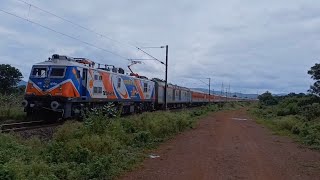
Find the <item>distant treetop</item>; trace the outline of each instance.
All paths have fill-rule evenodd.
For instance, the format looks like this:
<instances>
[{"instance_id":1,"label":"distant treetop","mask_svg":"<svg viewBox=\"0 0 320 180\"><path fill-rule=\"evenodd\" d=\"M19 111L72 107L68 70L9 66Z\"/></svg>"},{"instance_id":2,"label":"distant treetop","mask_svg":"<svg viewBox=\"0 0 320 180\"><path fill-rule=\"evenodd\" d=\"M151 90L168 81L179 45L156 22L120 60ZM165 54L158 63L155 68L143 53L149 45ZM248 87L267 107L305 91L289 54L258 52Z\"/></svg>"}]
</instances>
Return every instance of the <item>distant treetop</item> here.
<instances>
[{"instance_id":1,"label":"distant treetop","mask_svg":"<svg viewBox=\"0 0 320 180\"><path fill-rule=\"evenodd\" d=\"M20 82L23 77L19 69L15 68L8 64L0 64L0 94L2 94L11 93L13 89L15 89L18 83L19 82Z\"/></svg>"}]
</instances>

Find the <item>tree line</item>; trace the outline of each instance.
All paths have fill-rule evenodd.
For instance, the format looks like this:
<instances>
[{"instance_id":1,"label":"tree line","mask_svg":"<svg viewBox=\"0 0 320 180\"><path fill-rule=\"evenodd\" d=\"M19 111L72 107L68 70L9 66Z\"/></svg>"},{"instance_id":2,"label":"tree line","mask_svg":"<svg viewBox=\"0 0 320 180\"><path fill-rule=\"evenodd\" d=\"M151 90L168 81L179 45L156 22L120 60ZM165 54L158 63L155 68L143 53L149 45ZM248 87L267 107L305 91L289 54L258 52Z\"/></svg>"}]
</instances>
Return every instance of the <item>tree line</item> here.
<instances>
[{"instance_id":1,"label":"tree line","mask_svg":"<svg viewBox=\"0 0 320 180\"><path fill-rule=\"evenodd\" d=\"M14 92L18 92L22 90L17 87L18 83L22 80L23 77L22 74L19 69L16 68L8 64L0 64L0 94L11 94Z\"/></svg>"}]
</instances>

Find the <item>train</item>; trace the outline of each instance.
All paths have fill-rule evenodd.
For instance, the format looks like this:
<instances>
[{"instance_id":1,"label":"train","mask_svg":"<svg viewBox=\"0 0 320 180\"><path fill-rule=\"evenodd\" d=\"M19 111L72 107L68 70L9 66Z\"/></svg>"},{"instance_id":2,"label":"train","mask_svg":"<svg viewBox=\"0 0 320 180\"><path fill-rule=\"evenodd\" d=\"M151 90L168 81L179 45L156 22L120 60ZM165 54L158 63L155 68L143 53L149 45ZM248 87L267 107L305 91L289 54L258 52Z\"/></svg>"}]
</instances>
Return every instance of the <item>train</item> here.
<instances>
[{"instance_id":1,"label":"train","mask_svg":"<svg viewBox=\"0 0 320 180\"><path fill-rule=\"evenodd\" d=\"M76 117L82 117L86 109L101 107L111 103L125 114L163 109L165 105L164 91L167 87L167 108L181 108L219 102L230 101L240 101L240 98L211 95L207 93L172 84L165 85L165 81L155 78L151 79L134 73L125 73L124 69L116 67L112 65L105 65L97 64L92 60L85 58L76 58L57 54L53 54L51 57L44 61L33 65L31 71L27 84L24 97L22 104L28 117L52 117L56 116L64 119Z\"/></svg>"}]
</instances>

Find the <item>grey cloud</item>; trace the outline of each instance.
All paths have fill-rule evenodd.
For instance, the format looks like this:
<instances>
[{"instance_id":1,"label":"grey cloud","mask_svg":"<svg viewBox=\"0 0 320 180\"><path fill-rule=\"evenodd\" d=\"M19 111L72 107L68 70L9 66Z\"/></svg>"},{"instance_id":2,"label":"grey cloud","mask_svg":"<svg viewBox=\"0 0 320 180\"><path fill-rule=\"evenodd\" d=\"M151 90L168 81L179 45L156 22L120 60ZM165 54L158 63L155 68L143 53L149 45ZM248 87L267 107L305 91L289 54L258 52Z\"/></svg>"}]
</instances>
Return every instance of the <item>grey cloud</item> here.
<instances>
[{"instance_id":1,"label":"grey cloud","mask_svg":"<svg viewBox=\"0 0 320 180\"><path fill-rule=\"evenodd\" d=\"M231 0L227 2L206 0L199 3L195 1L106 1L100 0L94 1L49 1L31 0L30 2L41 7L103 34L125 43L129 42L143 46L152 46L169 45L169 81L189 87L196 86L206 87L203 83L199 83L196 79L212 77L215 90L221 88L221 83L230 84L233 90L251 92L270 90L276 92L306 91L311 83L307 71L318 59L320 44L319 26L320 16L320 3L306 0L288 1L278 1L274 0L268 1ZM45 59L53 53L61 53L73 56L84 56L100 62L126 67L129 62L113 55L102 51L20 20L6 15L0 12L1 19L0 24L0 63L11 63L18 66L25 75L29 74L30 68L33 63ZM86 31L32 8L29 13L25 5L13 1L0 3L2 8L45 25L117 53L129 58L148 58L130 45L119 44ZM134 70L139 73L151 77L164 78L164 69L163 65L154 61L146 61L145 64L132 66ZM150 53L162 60L165 58L163 49L147 49Z\"/></svg>"}]
</instances>

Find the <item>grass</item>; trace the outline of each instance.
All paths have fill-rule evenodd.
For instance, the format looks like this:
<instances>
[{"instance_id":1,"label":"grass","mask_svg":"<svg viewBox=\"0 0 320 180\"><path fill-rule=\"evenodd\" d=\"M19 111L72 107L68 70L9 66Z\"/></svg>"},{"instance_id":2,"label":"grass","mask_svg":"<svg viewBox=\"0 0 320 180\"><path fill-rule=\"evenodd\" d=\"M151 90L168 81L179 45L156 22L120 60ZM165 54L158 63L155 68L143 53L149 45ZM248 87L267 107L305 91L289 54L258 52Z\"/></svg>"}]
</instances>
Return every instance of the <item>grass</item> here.
<instances>
[{"instance_id":1,"label":"grass","mask_svg":"<svg viewBox=\"0 0 320 180\"><path fill-rule=\"evenodd\" d=\"M245 104L233 103L229 103L222 106L214 105L178 112L162 112L144 113L127 117L123 117L110 119L105 117L102 113L91 113L83 122L71 121L66 122L54 135L52 140L48 142L43 142L35 137L27 140L21 138L15 134L0 134L0 179L106 179L112 179L140 164L150 151L161 143L183 131L194 128L198 119L206 115L210 112L226 109L233 109L243 107Z\"/></svg>"},{"instance_id":2,"label":"grass","mask_svg":"<svg viewBox=\"0 0 320 180\"><path fill-rule=\"evenodd\" d=\"M26 116L26 114L23 109L23 108L20 103L21 103L23 99L23 95L16 94L8 95L1 95L0 93L0 121L9 120L24 120Z\"/></svg>"},{"instance_id":3,"label":"grass","mask_svg":"<svg viewBox=\"0 0 320 180\"><path fill-rule=\"evenodd\" d=\"M42 142L37 139L23 140L17 136L10 134L0 134L0 142L0 179L111 179L124 172L138 165L145 157L147 151L155 147L160 143L187 129L193 128L197 120L208 113L219 110L218 105L199 108L191 111L173 112L163 112L145 113L138 115L113 119L109 119L105 117L100 113L96 114L91 114L83 123L70 121L66 123L56 132L51 142ZM223 107L227 109L238 107L236 104L228 104Z\"/></svg>"},{"instance_id":4,"label":"grass","mask_svg":"<svg viewBox=\"0 0 320 180\"><path fill-rule=\"evenodd\" d=\"M24 112L22 107L14 107L8 108L4 107L0 107L0 121L9 120L24 120L26 117L26 113Z\"/></svg>"},{"instance_id":5,"label":"grass","mask_svg":"<svg viewBox=\"0 0 320 180\"><path fill-rule=\"evenodd\" d=\"M267 127L272 130L274 134L283 136L287 136L302 144L306 145L312 149L320 149L320 123L319 118L311 121L305 121L306 118L300 115L291 115L281 116L277 115L277 107L263 107L265 108L252 107L250 110L251 115L253 116L257 123L261 124Z\"/></svg>"}]
</instances>

